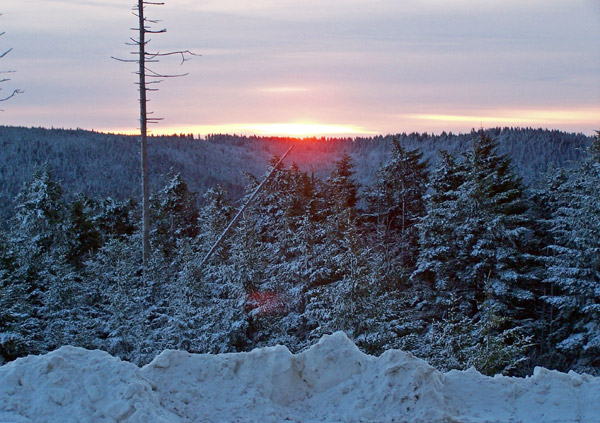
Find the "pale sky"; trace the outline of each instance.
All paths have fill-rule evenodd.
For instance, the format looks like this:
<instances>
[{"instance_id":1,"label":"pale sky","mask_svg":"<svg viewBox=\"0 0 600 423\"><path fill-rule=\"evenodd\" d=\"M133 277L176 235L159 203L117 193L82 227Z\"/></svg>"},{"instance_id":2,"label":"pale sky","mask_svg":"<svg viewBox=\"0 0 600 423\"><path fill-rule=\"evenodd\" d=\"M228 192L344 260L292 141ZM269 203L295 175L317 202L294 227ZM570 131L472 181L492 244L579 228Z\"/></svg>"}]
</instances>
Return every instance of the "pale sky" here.
<instances>
[{"instance_id":1,"label":"pale sky","mask_svg":"<svg viewBox=\"0 0 600 423\"><path fill-rule=\"evenodd\" d=\"M167 28L168 33L154 36L149 49L163 51L189 49L201 55L180 66L178 59L165 59L155 68L162 73L189 73L187 77L163 81L159 92L151 94L150 109L165 120L153 127L155 133L190 132L197 134L218 133L332 135L384 134L403 132L466 132L472 128L502 126L530 126L588 133L600 128L600 0L165 0L166 6L147 8L147 17L163 20L155 29ZM0 106L0 125L57 127L134 132L139 125L135 65L112 61L111 56L129 58L130 47L125 45L137 23L131 12L133 0L4 0L0 5L1 51L13 47L13 51L0 61L0 70L15 70L0 94L19 88L26 92Z\"/></svg>"}]
</instances>

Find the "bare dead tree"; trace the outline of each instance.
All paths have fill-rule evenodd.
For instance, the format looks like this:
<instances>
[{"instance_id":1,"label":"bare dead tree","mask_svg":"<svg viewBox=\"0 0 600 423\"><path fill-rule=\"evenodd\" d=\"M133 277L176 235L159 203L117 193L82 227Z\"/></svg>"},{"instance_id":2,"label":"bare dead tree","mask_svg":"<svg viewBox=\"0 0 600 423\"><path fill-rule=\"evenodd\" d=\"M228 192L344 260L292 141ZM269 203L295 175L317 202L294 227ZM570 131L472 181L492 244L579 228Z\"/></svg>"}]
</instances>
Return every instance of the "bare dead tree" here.
<instances>
[{"instance_id":1,"label":"bare dead tree","mask_svg":"<svg viewBox=\"0 0 600 423\"><path fill-rule=\"evenodd\" d=\"M18 94L22 93L22 91L18 89L14 89L10 95L4 96L0 96L0 102L6 101ZM4 71L0 70L0 83L4 83L10 81L11 79L7 77L1 76L15 72L11 70ZM1 53L0 54L0 59L4 59L12 50L10 47L9 49ZM0 36L2 36L6 33L1 31ZM2 91L2 88L0 88L0 91Z\"/></svg>"},{"instance_id":2,"label":"bare dead tree","mask_svg":"<svg viewBox=\"0 0 600 423\"><path fill-rule=\"evenodd\" d=\"M157 2L138 0L137 4L133 6L133 15L138 18L138 28L130 28L137 33L137 38L130 38L130 42L125 44L137 47L131 54L138 56L134 59L122 59L113 57L113 59L124 62L138 63L138 69L135 73L139 78L137 83L139 92L140 118L141 154L142 182L142 227L143 237L142 253L144 268L147 264L150 254L149 229L150 222L149 209L149 179L147 146L148 124L156 123L163 118L148 117L153 113L147 110L148 92L159 90L152 87L167 78L181 77L188 74L162 74L150 69L149 64L158 62L161 57L172 56L181 56L181 65L191 57L196 55L188 50L174 51L164 53L158 52L150 52L146 49L150 41L147 35L165 33L166 29L153 30L151 26L157 24L161 21L149 19L145 16L145 9L147 5L160 6L165 4L161 2Z\"/></svg>"}]
</instances>

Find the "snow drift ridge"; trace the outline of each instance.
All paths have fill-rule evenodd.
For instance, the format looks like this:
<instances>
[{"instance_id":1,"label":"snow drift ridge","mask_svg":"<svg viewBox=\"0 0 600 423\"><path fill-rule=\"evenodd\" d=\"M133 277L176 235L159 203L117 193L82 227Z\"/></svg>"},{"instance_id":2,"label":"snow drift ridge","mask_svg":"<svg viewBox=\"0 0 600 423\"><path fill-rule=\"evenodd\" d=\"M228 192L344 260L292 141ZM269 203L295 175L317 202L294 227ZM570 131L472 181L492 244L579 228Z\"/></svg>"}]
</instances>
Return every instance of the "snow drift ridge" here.
<instances>
[{"instance_id":1,"label":"snow drift ridge","mask_svg":"<svg viewBox=\"0 0 600 423\"><path fill-rule=\"evenodd\" d=\"M248 353L199 355L178 351L165 351L141 369L102 352L66 347L42 356L29 356L0 367L0 422L221 422L428 422L562 422L596 423L600 421L600 379L571 372L567 374L539 368L529 378L487 377L473 370L442 373L408 353L396 350L388 351L378 357L364 355L342 332L324 337L307 351L293 355L283 346L257 349Z\"/></svg>"}]
</instances>

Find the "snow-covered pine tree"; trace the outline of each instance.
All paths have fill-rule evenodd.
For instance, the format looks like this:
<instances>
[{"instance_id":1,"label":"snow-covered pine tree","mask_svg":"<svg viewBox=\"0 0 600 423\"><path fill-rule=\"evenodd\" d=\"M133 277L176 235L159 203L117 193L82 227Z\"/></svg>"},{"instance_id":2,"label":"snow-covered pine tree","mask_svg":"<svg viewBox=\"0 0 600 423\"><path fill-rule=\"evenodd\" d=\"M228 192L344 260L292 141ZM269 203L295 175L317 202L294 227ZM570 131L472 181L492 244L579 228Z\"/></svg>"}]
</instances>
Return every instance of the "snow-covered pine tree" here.
<instances>
[{"instance_id":1,"label":"snow-covered pine tree","mask_svg":"<svg viewBox=\"0 0 600 423\"><path fill-rule=\"evenodd\" d=\"M227 191L219 185L205 192L203 206L199 211L198 226L199 232L196 240L178 249L177 262L178 274L172 282L176 287L174 302L177 304L174 319L179 322L180 333L176 336L182 340L183 346L188 351L204 353L221 353L245 350L248 343L246 333L248 324L245 309L246 296L242 281L236 268L239 250L232 246L240 247L239 240L232 236L223 240L209 262L200 267L201 260L226 228L235 211L229 200Z\"/></svg>"},{"instance_id":2,"label":"snow-covered pine tree","mask_svg":"<svg viewBox=\"0 0 600 423\"><path fill-rule=\"evenodd\" d=\"M68 216L66 228L69 235L68 244L67 261L79 269L83 267L83 262L102 245L102 236L100 230L97 226L96 218L98 206L94 201L82 194L78 194L70 203L68 209Z\"/></svg>"},{"instance_id":3,"label":"snow-covered pine tree","mask_svg":"<svg viewBox=\"0 0 600 423\"><path fill-rule=\"evenodd\" d=\"M21 300L26 293L22 292L24 287L16 282L13 275L17 267L17 258L9 243L7 234L0 228L0 366L6 361L15 359L26 352L25 347L22 342L23 340L18 331L13 333L15 322L19 321L21 309L13 306Z\"/></svg>"},{"instance_id":4,"label":"snow-covered pine tree","mask_svg":"<svg viewBox=\"0 0 600 423\"><path fill-rule=\"evenodd\" d=\"M423 155L417 150L407 150L394 138L390 161L378 171L375 184L366 192L366 199L368 204L367 217L372 226L375 239L371 241L379 250L383 257L382 263L386 266L385 273L390 277L396 279L412 272L418 253L418 233L416 225L425 212L425 205L424 198L427 188L428 177L427 164L421 160Z\"/></svg>"},{"instance_id":5,"label":"snow-covered pine tree","mask_svg":"<svg viewBox=\"0 0 600 423\"><path fill-rule=\"evenodd\" d=\"M94 218L95 223L102 236L103 243L113 238L120 239L133 235L138 230L139 218L136 214L139 207L133 199L122 201L117 200L111 197L99 201L97 213Z\"/></svg>"},{"instance_id":6,"label":"snow-covered pine tree","mask_svg":"<svg viewBox=\"0 0 600 423\"><path fill-rule=\"evenodd\" d=\"M463 268L465 259L456 247L459 243L461 232L459 228L465 223L467 217L460 191L468 176L466 163L457 161L455 157L444 151L440 151L441 160L438 168L432 173L429 186L431 192L425 197L426 205L426 214L422 217L417 225L419 232L419 253L415 270L411 276L414 288L420 290L430 297L430 307L438 310L433 313L439 318L446 317L447 311L453 300L462 288L462 283L458 278L457 273Z\"/></svg>"},{"instance_id":7,"label":"snow-covered pine tree","mask_svg":"<svg viewBox=\"0 0 600 423\"><path fill-rule=\"evenodd\" d=\"M540 262L536 254L536 235L524 187L511 168L510 159L497 153L497 143L482 131L474 134L472 151L467 154L464 161L458 162L448 154L442 154L441 166L433 173L431 191L427 198L427 213L419 224L421 249L412 281L429 296L425 318L432 323L441 318L441 325L451 325L444 332L457 333L463 347L472 352L480 351L483 356L476 360L486 372L512 371L525 354L525 345L534 331L539 294ZM440 353L446 356L465 358L474 355L456 351ZM465 367L475 362L464 362ZM475 344L463 344L469 340ZM430 348L428 354L436 352Z\"/></svg>"},{"instance_id":8,"label":"snow-covered pine tree","mask_svg":"<svg viewBox=\"0 0 600 423\"><path fill-rule=\"evenodd\" d=\"M170 175L166 186L152 198L152 220L154 221L151 240L155 245L155 248L160 249L166 258L172 256L179 240L185 238L195 238L198 234L198 218L199 214L196 193L190 192L186 183L182 178L180 174Z\"/></svg>"},{"instance_id":9,"label":"snow-covered pine tree","mask_svg":"<svg viewBox=\"0 0 600 423\"><path fill-rule=\"evenodd\" d=\"M134 235L116 237L108 239L92 258L87 262L84 277L88 286L89 295L94 297L94 306L96 310L96 325L94 329L98 335L96 347L122 359L141 364L142 348L142 340L151 338L147 328L147 311L152 305L148 302L150 287L143 283L141 271L141 257L139 253L140 233Z\"/></svg>"},{"instance_id":10,"label":"snow-covered pine tree","mask_svg":"<svg viewBox=\"0 0 600 423\"><path fill-rule=\"evenodd\" d=\"M218 239L222 233L227 227L234 213L234 209L230 202L227 190L222 185L217 185L216 187L208 189L203 197L203 205L199 211L198 224L198 248L203 254L207 253ZM227 265L228 259L230 254L231 238L226 238L220 244L214 254L214 258L206 264L206 269L203 274L209 274L214 270L220 269Z\"/></svg>"},{"instance_id":11,"label":"snow-covered pine tree","mask_svg":"<svg viewBox=\"0 0 600 423\"><path fill-rule=\"evenodd\" d=\"M553 332L549 335L557 351L563 355L567 367L598 374L600 366L600 288L600 191L600 131L588 150L588 154L575 169L558 171L551 183L548 198L552 212L550 226L553 242L548 246L547 269L547 280L552 289L545 299L555 309L552 324Z\"/></svg>"},{"instance_id":12,"label":"snow-covered pine tree","mask_svg":"<svg viewBox=\"0 0 600 423\"><path fill-rule=\"evenodd\" d=\"M337 330L344 330L351 336L356 336L362 323L361 309L370 298L365 292L367 288L366 280L368 259L361 224L356 208L358 200L358 186L354 179L353 161L349 155L345 154L335 164L330 176L323 184L320 195L322 202L315 230L320 235L313 247L312 269L310 275L310 285L305 316L312 328L310 336L314 340L326 333L331 333Z\"/></svg>"},{"instance_id":13,"label":"snow-covered pine tree","mask_svg":"<svg viewBox=\"0 0 600 423\"><path fill-rule=\"evenodd\" d=\"M487 343L491 336L497 339L513 352L510 358L501 353L495 355L502 358L493 364L486 360L487 372L512 371L525 355L526 345L534 334L540 293L541 262L536 252L535 228L529 211L530 205L527 200L522 182L513 172L509 157L497 153L497 143L487 134L481 131L474 136L473 151L466 156L470 174L463 188L465 210L469 212L460 249L467 248L465 256L468 261L458 276L464 283L472 305L470 314L475 320L480 336L480 342ZM489 316L502 315L502 320L487 321ZM521 344L523 348L514 348L516 344ZM495 311L490 315L489 310Z\"/></svg>"},{"instance_id":14,"label":"snow-covered pine tree","mask_svg":"<svg viewBox=\"0 0 600 423\"><path fill-rule=\"evenodd\" d=\"M85 337L87 332L80 327L87 324L85 314L82 309L85 305L82 299L86 292L69 261L70 237L74 235L69 232L67 208L62 197L62 188L53 178L51 168L46 164L35 172L31 180L24 185L16 199L16 213L11 226L7 241L10 251L10 272L5 272L0 302L0 306L9 317L9 326L0 331L10 333L10 341L13 346L13 353L17 355L45 352L65 344L86 343L81 337Z\"/></svg>"},{"instance_id":15,"label":"snow-covered pine tree","mask_svg":"<svg viewBox=\"0 0 600 423\"><path fill-rule=\"evenodd\" d=\"M304 271L310 251L306 243L311 237L309 214L315 197L314 180L294 165L288 168L281 166L264 186L252 205L247 208L236 230L236 234L233 238L231 260L237 282L246 290L249 321L249 334L254 346L265 345L275 342L285 343L292 349L296 348L299 338L304 337L305 330L300 318L305 306L305 295L308 282ZM279 160L273 157L271 164L276 165ZM249 192L254 192L254 186L249 185Z\"/></svg>"},{"instance_id":16,"label":"snow-covered pine tree","mask_svg":"<svg viewBox=\"0 0 600 423\"><path fill-rule=\"evenodd\" d=\"M534 317L530 314L535 308L531 307L539 288L539 259L532 250L534 243L534 230L529 211L530 205L525 194L525 187L512 169L510 159L506 156L497 153L497 143L484 133L480 133L475 139L473 151L469 158L472 173L470 178L471 184L469 194L479 218L482 239L478 241L472 253L475 264L473 277L482 287L491 271L492 289L496 294L514 307L508 314L515 316L519 314L523 317ZM491 250L487 250L487 245L491 246Z\"/></svg>"},{"instance_id":17,"label":"snow-covered pine tree","mask_svg":"<svg viewBox=\"0 0 600 423\"><path fill-rule=\"evenodd\" d=\"M339 225L348 224L347 221L356 217L356 207L358 200L358 185L354 179L354 163L352 157L345 152L340 159L334 163L334 167L329 178L325 181L324 188L325 206L328 210L328 214L337 215L342 215L347 219L338 219Z\"/></svg>"}]
</instances>

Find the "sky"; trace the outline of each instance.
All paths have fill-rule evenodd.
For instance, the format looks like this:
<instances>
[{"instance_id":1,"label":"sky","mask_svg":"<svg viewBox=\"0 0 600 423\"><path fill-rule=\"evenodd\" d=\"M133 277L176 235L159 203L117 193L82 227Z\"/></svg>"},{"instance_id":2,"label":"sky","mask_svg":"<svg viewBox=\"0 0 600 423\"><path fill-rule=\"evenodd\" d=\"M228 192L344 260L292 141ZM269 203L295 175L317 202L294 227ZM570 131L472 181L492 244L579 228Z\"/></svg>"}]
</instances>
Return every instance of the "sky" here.
<instances>
[{"instance_id":1,"label":"sky","mask_svg":"<svg viewBox=\"0 0 600 423\"><path fill-rule=\"evenodd\" d=\"M161 73L189 75L163 81L151 95L150 109L163 120L152 126L153 133L226 133L272 135L332 135L350 136L414 132L468 132L473 128L502 126L539 127L591 134L600 127L600 0L165 0L165 6L147 6L146 17L161 20L153 29L167 28L167 33L153 35L148 50L161 52L188 49L200 55L182 64L178 57L164 58L152 68ZM95 129L100 131L136 133L139 123L136 65L112 60L111 55L129 60L133 48L125 44L135 35L136 17L131 14L133 0L4 0L0 6L0 50L14 49L0 61L0 71L15 70L1 86L0 97L19 87L24 93L0 105L0 125Z\"/></svg>"}]
</instances>

